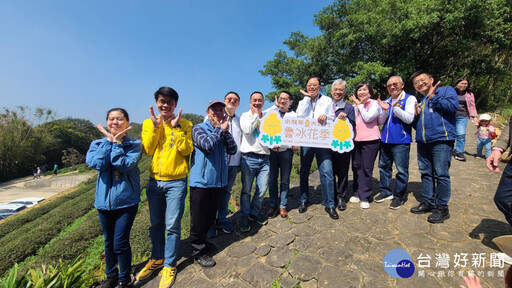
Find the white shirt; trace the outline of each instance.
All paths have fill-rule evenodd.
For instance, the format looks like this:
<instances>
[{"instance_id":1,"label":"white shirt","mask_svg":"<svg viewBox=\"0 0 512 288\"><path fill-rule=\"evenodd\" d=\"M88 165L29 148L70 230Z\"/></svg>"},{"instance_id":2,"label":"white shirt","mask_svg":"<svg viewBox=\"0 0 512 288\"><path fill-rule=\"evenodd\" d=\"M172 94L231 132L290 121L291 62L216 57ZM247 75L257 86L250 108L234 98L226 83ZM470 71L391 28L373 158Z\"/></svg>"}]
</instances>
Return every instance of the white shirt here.
<instances>
[{"instance_id":1,"label":"white shirt","mask_svg":"<svg viewBox=\"0 0 512 288\"><path fill-rule=\"evenodd\" d=\"M415 116L415 108L417 103L417 99L412 94L407 100L404 109L397 106L393 106L393 114L405 123L410 125L413 121ZM383 109L379 117L379 124L384 124L388 116L388 110ZM405 96L405 91L402 91L400 95L395 99L389 98L385 101L391 105L397 101L402 100Z\"/></svg>"},{"instance_id":2,"label":"white shirt","mask_svg":"<svg viewBox=\"0 0 512 288\"><path fill-rule=\"evenodd\" d=\"M270 151L269 148L262 145L257 141L258 131L259 131L260 119L258 114L253 114L249 111L243 113L240 117L240 125L242 133L242 139L239 151L240 150L243 153L254 153L259 154L270 155Z\"/></svg>"},{"instance_id":3,"label":"white shirt","mask_svg":"<svg viewBox=\"0 0 512 288\"><path fill-rule=\"evenodd\" d=\"M313 102L311 97L305 97L299 102L296 113L298 117L307 118L312 118L317 120L320 115L326 115L329 120L334 119L334 113L333 102L331 98L325 95L319 95Z\"/></svg>"}]
</instances>

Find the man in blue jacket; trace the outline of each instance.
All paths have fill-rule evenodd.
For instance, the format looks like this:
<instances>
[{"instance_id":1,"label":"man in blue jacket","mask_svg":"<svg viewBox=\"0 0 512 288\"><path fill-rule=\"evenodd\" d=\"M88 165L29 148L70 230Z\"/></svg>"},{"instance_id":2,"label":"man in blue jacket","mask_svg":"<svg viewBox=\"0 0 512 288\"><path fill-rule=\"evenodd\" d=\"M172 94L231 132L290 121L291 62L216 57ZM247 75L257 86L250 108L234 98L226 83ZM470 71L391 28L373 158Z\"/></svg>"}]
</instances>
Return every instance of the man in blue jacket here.
<instances>
[{"instance_id":1,"label":"man in blue jacket","mask_svg":"<svg viewBox=\"0 0 512 288\"><path fill-rule=\"evenodd\" d=\"M232 136L229 132L229 122L224 113L225 103L218 100L214 100L209 102L206 113L209 120L196 125L192 128L192 138L195 148L192 155L190 177L190 211L191 217L190 242L192 249L192 254L195 262L204 267L211 267L216 264L214 260L206 254L206 238L208 229L213 225L216 217L217 207L220 196L225 192L228 181L228 166L226 153L233 156L237 151L237 146Z\"/></svg>"},{"instance_id":2,"label":"man in blue jacket","mask_svg":"<svg viewBox=\"0 0 512 288\"><path fill-rule=\"evenodd\" d=\"M414 121L417 102L416 98L403 90L404 84L402 77L398 76L391 76L387 82L387 87L390 97L384 101L377 99L382 108L382 112L379 118L379 123L383 125L381 135L381 142L379 158L380 184L380 192L374 199L375 203L380 203L386 200L392 200L389 206L392 209L399 209L403 203L407 201L407 188L409 176L409 164L410 144L412 141L412 122ZM392 178L392 167L394 161L397 171L396 176L396 180L393 191L390 186Z\"/></svg>"},{"instance_id":3,"label":"man in blue jacket","mask_svg":"<svg viewBox=\"0 0 512 288\"><path fill-rule=\"evenodd\" d=\"M420 214L431 212L427 220L432 223L442 223L450 217L448 206L451 192L451 187L449 171L452 152L456 135L455 122L458 105L458 97L454 88L450 86L439 87L440 81L433 85L434 79L431 74L423 71L417 71L411 77L414 88L424 96L421 103L417 105L415 113L416 117L415 122L419 170L421 174L423 203L411 209L411 213Z\"/></svg>"}]
</instances>

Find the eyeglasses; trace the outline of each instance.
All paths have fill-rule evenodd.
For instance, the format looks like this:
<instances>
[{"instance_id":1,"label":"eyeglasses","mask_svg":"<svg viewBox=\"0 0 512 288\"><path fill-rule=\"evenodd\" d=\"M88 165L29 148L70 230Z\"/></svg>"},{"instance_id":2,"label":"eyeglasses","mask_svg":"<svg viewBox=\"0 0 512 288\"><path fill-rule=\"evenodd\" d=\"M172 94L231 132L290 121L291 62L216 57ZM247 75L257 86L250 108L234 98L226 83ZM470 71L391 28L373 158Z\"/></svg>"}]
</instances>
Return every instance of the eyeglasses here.
<instances>
[{"instance_id":1,"label":"eyeglasses","mask_svg":"<svg viewBox=\"0 0 512 288\"><path fill-rule=\"evenodd\" d=\"M225 100L228 102L238 103L239 101L239 99L235 97L233 98L226 98Z\"/></svg>"},{"instance_id":2,"label":"eyeglasses","mask_svg":"<svg viewBox=\"0 0 512 288\"><path fill-rule=\"evenodd\" d=\"M167 100L159 99L158 102L158 104L162 105L162 106L166 104L169 106L171 106L175 105L175 100L173 99Z\"/></svg>"},{"instance_id":3,"label":"eyeglasses","mask_svg":"<svg viewBox=\"0 0 512 288\"><path fill-rule=\"evenodd\" d=\"M427 79L426 78L423 78L419 79L413 82L413 85L416 86L422 83L426 83L427 81Z\"/></svg>"},{"instance_id":4,"label":"eyeglasses","mask_svg":"<svg viewBox=\"0 0 512 288\"><path fill-rule=\"evenodd\" d=\"M398 87L403 83L393 82L395 83L391 83L387 85L388 88L392 87L395 86L393 87Z\"/></svg>"}]
</instances>

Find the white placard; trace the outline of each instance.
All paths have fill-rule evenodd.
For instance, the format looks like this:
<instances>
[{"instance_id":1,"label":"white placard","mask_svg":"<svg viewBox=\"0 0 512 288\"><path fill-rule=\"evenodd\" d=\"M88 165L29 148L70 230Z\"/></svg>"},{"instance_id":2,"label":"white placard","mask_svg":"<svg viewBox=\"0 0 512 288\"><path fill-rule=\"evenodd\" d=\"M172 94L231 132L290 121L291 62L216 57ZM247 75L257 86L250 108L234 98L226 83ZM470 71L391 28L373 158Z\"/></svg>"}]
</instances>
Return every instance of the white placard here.
<instances>
[{"instance_id":1,"label":"white placard","mask_svg":"<svg viewBox=\"0 0 512 288\"><path fill-rule=\"evenodd\" d=\"M310 118L290 117L286 115L281 119L276 112L271 112L264 115L260 122L258 141L263 145L271 148L277 145L298 146L327 148L342 153L347 152L352 150L354 146L353 140L354 136L353 128L347 118L343 119L327 120L325 124L321 124L315 119Z\"/></svg>"}]
</instances>

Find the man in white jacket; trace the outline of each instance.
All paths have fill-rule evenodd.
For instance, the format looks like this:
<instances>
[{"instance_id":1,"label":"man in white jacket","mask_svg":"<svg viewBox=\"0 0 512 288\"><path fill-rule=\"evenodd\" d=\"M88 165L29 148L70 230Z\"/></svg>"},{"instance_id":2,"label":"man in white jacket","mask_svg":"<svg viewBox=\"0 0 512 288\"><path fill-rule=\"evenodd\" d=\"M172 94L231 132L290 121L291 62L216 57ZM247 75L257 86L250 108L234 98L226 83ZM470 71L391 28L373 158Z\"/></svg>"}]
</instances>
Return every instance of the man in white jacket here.
<instances>
[{"instance_id":1,"label":"man in white jacket","mask_svg":"<svg viewBox=\"0 0 512 288\"><path fill-rule=\"evenodd\" d=\"M309 187L309 183L308 179L313 158L316 157L319 171L322 190L322 203L325 207L325 210L332 219L338 219L339 217L334 206L334 187L333 172L331 154L331 150L327 148L305 147L301 147L300 154L301 158L300 179L301 203L299 207L299 213L303 213L307 211ZM320 94L321 85L318 77L312 76L307 81L307 91L300 90L304 97L299 103L296 113L298 117L313 118L323 125L327 121L332 121L334 117L333 101L327 96Z\"/></svg>"},{"instance_id":2,"label":"man in white jacket","mask_svg":"<svg viewBox=\"0 0 512 288\"><path fill-rule=\"evenodd\" d=\"M242 154L241 161L241 171L242 189L240 197L241 214L240 231L247 232L251 229L248 220L255 221L262 225L267 224L268 219L260 214L261 203L268 187L269 172L270 168L269 158L270 152L269 148L262 145L256 140L259 135L260 120L263 116L262 110L264 102L264 98L261 92L256 91L251 94L250 101L250 110L242 114L240 118L240 125L242 132L242 141L240 146L240 150ZM254 195L251 201L251 192L254 179L256 177L256 185Z\"/></svg>"}]
</instances>

